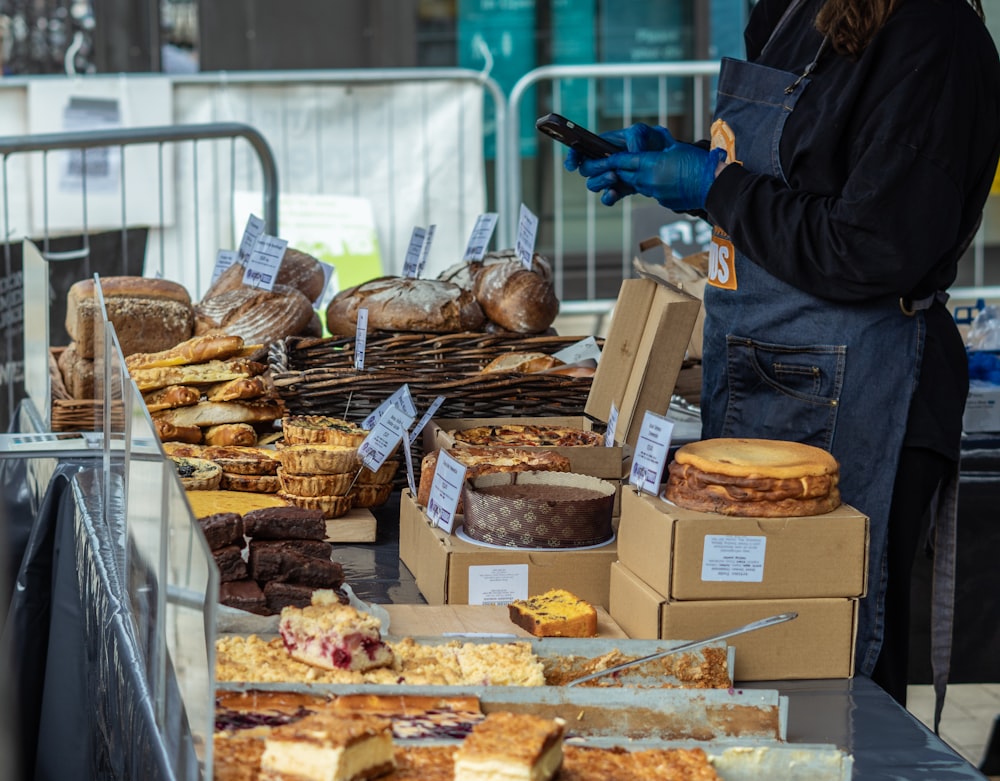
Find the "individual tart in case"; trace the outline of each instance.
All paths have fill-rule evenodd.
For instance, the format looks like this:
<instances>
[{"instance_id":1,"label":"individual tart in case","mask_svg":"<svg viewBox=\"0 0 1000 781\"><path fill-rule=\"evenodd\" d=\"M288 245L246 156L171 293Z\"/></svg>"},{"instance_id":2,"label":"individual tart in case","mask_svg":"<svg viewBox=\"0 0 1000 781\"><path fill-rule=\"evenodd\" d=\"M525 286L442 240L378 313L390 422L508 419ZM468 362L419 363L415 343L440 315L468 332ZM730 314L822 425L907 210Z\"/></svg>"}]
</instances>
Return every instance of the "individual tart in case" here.
<instances>
[{"instance_id":1,"label":"individual tart in case","mask_svg":"<svg viewBox=\"0 0 1000 781\"><path fill-rule=\"evenodd\" d=\"M232 473L223 470L220 486L223 490L241 491L259 493L276 493L281 488L278 476L271 474L264 475Z\"/></svg>"},{"instance_id":2,"label":"individual tart in case","mask_svg":"<svg viewBox=\"0 0 1000 781\"><path fill-rule=\"evenodd\" d=\"M315 443L309 444L290 444L283 438L275 443L275 455L286 473L297 474L323 474L357 472L360 464L357 454L357 445L349 445Z\"/></svg>"},{"instance_id":3,"label":"individual tart in case","mask_svg":"<svg viewBox=\"0 0 1000 781\"><path fill-rule=\"evenodd\" d=\"M367 508L380 506L386 502L391 494L393 487L391 483L377 484L363 484L357 483L350 491L349 495L352 502L352 507L360 507Z\"/></svg>"},{"instance_id":4,"label":"individual tart in case","mask_svg":"<svg viewBox=\"0 0 1000 781\"><path fill-rule=\"evenodd\" d=\"M286 444L303 444L320 443L359 447L370 432L351 422L330 416L316 415L293 415L282 418L282 427Z\"/></svg>"},{"instance_id":5,"label":"individual tart in case","mask_svg":"<svg viewBox=\"0 0 1000 781\"><path fill-rule=\"evenodd\" d=\"M366 466L361 469L356 483L363 484L373 484L377 485L390 483L394 477L400 465L398 460L391 459L384 462L378 470L373 471Z\"/></svg>"},{"instance_id":6,"label":"individual tart in case","mask_svg":"<svg viewBox=\"0 0 1000 781\"><path fill-rule=\"evenodd\" d=\"M276 457L274 451L264 448L252 446L204 446L200 456L214 461L220 465L224 471L233 474L256 475L275 475L280 462Z\"/></svg>"},{"instance_id":7,"label":"individual tart in case","mask_svg":"<svg viewBox=\"0 0 1000 781\"><path fill-rule=\"evenodd\" d=\"M281 485L280 489L290 494L306 497L333 496L342 496L347 494L355 477L355 473L349 472L334 473L304 474L287 472L283 467L278 470L278 478Z\"/></svg>"},{"instance_id":8,"label":"individual tart in case","mask_svg":"<svg viewBox=\"0 0 1000 781\"><path fill-rule=\"evenodd\" d=\"M343 516L351 510L353 504L349 495L334 495L306 496L289 493L285 491L278 491L277 496L287 503L296 507L321 511L326 519L333 519Z\"/></svg>"},{"instance_id":9,"label":"individual tart in case","mask_svg":"<svg viewBox=\"0 0 1000 781\"><path fill-rule=\"evenodd\" d=\"M169 456L174 464L181 483L185 490L211 490L219 488L222 477L222 468L212 461L201 458L182 456Z\"/></svg>"}]
</instances>

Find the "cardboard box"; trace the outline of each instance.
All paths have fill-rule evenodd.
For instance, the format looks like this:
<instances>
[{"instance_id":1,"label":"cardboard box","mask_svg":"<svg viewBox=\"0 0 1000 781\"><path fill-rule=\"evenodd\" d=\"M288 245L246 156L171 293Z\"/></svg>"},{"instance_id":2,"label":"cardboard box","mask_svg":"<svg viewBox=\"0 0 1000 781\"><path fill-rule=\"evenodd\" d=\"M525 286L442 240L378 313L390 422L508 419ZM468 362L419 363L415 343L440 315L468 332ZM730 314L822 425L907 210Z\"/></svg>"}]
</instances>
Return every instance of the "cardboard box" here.
<instances>
[{"instance_id":1,"label":"cardboard box","mask_svg":"<svg viewBox=\"0 0 1000 781\"><path fill-rule=\"evenodd\" d=\"M467 541L432 524L407 489L401 493L399 555L403 563L410 569L423 596L431 605L501 603L558 588L564 588L597 605L607 608L609 599L610 567L618 558L616 543L584 550L532 551L491 548ZM524 590L511 596L511 588ZM497 584L491 591L490 582Z\"/></svg>"},{"instance_id":2,"label":"cardboard box","mask_svg":"<svg viewBox=\"0 0 1000 781\"><path fill-rule=\"evenodd\" d=\"M799 614L794 620L731 638L727 642L736 648L734 681L846 678L853 676L858 600L843 598L689 601L669 601L620 562L611 566L609 611L614 621L633 638L650 639L696 640L777 614L792 612Z\"/></svg>"},{"instance_id":3,"label":"cardboard box","mask_svg":"<svg viewBox=\"0 0 1000 781\"><path fill-rule=\"evenodd\" d=\"M687 510L647 494L640 494L632 486L622 488L622 504L618 533L619 560L652 588L672 600L862 597L867 588L868 518L847 504L820 516L789 518L755 518L733 517Z\"/></svg>"},{"instance_id":4,"label":"cardboard box","mask_svg":"<svg viewBox=\"0 0 1000 781\"><path fill-rule=\"evenodd\" d=\"M1000 432L1000 387L989 385L980 385L973 383L970 387L963 416L963 430L968 433L991 432Z\"/></svg>"}]
</instances>

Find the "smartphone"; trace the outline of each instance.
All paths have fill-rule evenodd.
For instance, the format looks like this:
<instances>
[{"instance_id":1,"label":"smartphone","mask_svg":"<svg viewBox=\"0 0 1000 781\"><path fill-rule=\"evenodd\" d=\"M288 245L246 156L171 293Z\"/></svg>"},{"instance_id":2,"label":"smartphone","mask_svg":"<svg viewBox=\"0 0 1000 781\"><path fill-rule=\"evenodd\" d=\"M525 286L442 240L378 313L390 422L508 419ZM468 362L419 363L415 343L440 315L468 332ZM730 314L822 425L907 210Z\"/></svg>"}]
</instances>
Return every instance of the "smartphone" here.
<instances>
[{"instance_id":1,"label":"smartphone","mask_svg":"<svg viewBox=\"0 0 1000 781\"><path fill-rule=\"evenodd\" d=\"M601 158L625 150L618 146L560 115L555 113L550 113L537 119L535 125L538 130L589 158Z\"/></svg>"}]
</instances>

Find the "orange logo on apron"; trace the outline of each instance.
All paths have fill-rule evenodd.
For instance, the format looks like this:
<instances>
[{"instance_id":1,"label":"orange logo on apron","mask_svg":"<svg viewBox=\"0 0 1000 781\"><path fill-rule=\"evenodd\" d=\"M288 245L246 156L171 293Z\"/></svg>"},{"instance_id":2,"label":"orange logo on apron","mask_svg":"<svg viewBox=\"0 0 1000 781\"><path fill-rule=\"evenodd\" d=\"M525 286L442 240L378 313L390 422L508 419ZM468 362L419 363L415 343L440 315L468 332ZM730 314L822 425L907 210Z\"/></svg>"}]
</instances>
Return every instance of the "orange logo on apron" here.
<instances>
[{"instance_id":1,"label":"orange logo on apron","mask_svg":"<svg viewBox=\"0 0 1000 781\"><path fill-rule=\"evenodd\" d=\"M714 227L710 249L708 269L708 283L715 287L730 290L738 289L735 265L735 248L727 234L718 227ZM735 134L729 125L722 119L716 119L711 126L711 148L723 148L727 153L727 161L737 163Z\"/></svg>"}]
</instances>

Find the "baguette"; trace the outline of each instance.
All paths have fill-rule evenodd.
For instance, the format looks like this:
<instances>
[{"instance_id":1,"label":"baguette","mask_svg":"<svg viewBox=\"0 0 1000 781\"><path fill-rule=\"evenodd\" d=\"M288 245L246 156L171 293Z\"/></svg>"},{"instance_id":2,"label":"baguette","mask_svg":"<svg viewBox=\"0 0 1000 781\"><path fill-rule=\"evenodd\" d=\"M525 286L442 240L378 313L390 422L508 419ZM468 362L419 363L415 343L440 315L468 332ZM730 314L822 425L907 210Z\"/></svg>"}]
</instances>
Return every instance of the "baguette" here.
<instances>
[{"instance_id":1,"label":"baguette","mask_svg":"<svg viewBox=\"0 0 1000 781\"><path fill-rule=\"evenodd\" d=\"M125 360L126 366L129 371L140 369L194 364L234 357L240 353L244 347L243 338L237 335L208 335L191 338L166 350L155 353L137 353L127 356Z\"/></svg>"}]
</instances>

